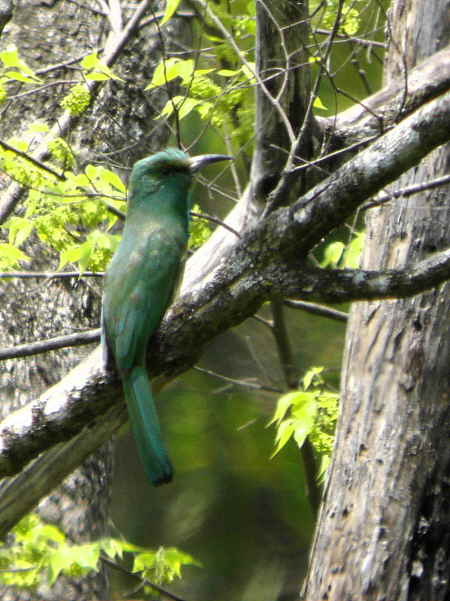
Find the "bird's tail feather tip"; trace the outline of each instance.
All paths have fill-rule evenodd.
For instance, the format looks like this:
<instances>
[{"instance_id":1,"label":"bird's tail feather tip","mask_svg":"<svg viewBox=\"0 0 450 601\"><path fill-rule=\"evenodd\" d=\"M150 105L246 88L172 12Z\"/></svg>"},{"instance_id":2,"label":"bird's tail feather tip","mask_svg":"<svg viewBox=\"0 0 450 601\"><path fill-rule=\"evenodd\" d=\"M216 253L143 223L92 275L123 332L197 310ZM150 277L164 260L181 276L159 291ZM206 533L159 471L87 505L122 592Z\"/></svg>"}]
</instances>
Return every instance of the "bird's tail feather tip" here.
<instances>
[{"instance_id":1,"label":"bird's tail feather tip","mask_svg":"<svg viewBox=\"0 0 450 601\"><path fill-rule=\"evenodd\" d=\"M170 468L155 475L154 472L150 477L151 482L154 486L158 486L169 483L172 481L173 477L173 470L171 466L170 467Z\"/></svg>"},{"instance_id":2,"label":"bird's tail feather tip","mask_svg":"<svg viewBox=\"0 0 450 601\"><path fill-rule=\"evenodd\" d=\"M173 469L161 436L158 417L155 408L154 401L145 368L141 366L136 366L129 375L122 378L127 403L131 428L145 472L150 482L155 486L170 482L173 476Z\"/></svg>"}]
</instances>

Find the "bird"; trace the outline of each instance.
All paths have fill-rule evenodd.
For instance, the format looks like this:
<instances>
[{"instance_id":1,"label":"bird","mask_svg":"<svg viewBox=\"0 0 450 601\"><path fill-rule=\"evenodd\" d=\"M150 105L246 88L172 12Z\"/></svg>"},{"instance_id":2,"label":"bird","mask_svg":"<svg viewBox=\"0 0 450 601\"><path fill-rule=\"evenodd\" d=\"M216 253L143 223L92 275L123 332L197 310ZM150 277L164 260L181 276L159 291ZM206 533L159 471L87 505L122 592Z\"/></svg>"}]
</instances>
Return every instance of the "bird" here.
<instances>
[{"instance_id":1,"label":"bird","mask_svg":"<svg viewBox=\"0 0 450 601\"><path fill-rule=\"evenodd\" d=\"M102 305L102 342L104 359L107 365L113 360L122 383L132 433L146 474L151 483L156 486L173 480L173 468L162 439L159 421L146 366L146 353L149 339L159 326L168 307L172 301L181 277L188 242L191 201L190 190L194 174L205 165L233 158L227 155L207 154L192 157L178 148L168 148L135 162L131 172L128 193L128 209L121 240L106 271Z\"/></svg>"}]
</instances>

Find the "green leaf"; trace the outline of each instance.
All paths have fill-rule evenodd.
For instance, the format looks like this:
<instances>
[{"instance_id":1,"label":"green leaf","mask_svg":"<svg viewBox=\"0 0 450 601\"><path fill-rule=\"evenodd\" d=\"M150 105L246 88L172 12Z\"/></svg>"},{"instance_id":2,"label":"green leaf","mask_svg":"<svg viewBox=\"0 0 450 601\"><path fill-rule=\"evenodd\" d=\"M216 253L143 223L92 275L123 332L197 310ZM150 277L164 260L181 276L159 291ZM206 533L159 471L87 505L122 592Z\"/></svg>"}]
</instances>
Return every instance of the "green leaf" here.
<instances>
[{"instance_id":1,"label":"green leaf","mask_svg":"<svg viewBox=\"0 0 450 601\"><path fill-rule=\"evenodd\" d=\"M13 69L12 71L8 71L4 74L8 77L29 83L41 83L43 82L25 62L19 57L17 49L12 47L0 53L0 59L5 67L8 69ZM26 78L24 79L19 79L19 77Z\"/></svg>"},{"instance_id":2,"label":"green leaf","mask_svg":"<svg viewBox=\"0 0 450 601\"><path fill-rule=\"evenodd\" d=\"M114 172L104 168L101 173L100 178L102 179L123 194L126 194L126 187L119 176Z\"/></svg>"},{"instance_id":3,"label":"green leaf","mask_svg":"<svg viewBox=\"0 0 450 601\"><path fill-rule=\"evenodd\" d=\"M80 63L83 68L87 70L95 68L98 62L98 55L97 51L94 52L84 57Z\"/></svg>"},{"instance_id":4,"label":"green leaf","mask_svg":"<svg viewBox=\"0 0 450 601\"><path fill-rule=\"evenodd\" d=\"M277 422L277 430L275 438L275 449L271 457L274 457L286 444L292 435L300 448L302 446L306 438L313 429L317 412L316 392L296 391L284 395L278 400L277 407L273 418L270 423ZM290 411L290 417L285 417L289 409Z\"/></svg>"},{"instance_id":5,"label":"green leaf","mask_svg":"<svg viewBox=\"0 0 450 601\"><path fill-rule=\"evenodd\" d=\"M276 445L271 457L272 458L285 446L294 433L294 424L292 419L286 419L280 423L277 429L275 441Z\"/></svg>"},{"instance_id":6,"label":"green leaf","mask_svg":"<svg viewBox=\"0 0 450 601\"><path fill-rule=\"evenodd\" d=\"M201 563L194 559L192 556L173 547L168 548L164 548L163 551L162 557L158 557L159 560L163 559L170 571L179 578L181 578L181 569L183 565L194 565L201 568Z\"/></svg>"},{"instance_id":7,"label":"green leaf","mask_svg":"<svg viewBox=\"0 0 450 601\"><path fill-rule=\"evenodd\" d=\"M171 116L176 109L178 112L179 119L186 117L192 110L202 104L203 104L203 101L188 97L180 96L176 96L172 99L168 100L163 108L157 118L167 117L166 118Z\"/></svg>"},{"instance_id":8,"label":"green leaf","mask_svg":"<svg viewBox=\"0 0 450 601\"><path fill-rule=\"evenodd\" d=\"M75 246L73 246L68 248L62 251L60 255L60 260L58 270L62 269L66 264L71 263L78 263L78 267L80 272L85 271L89 261L93 249L93 245L87 241L83 243Z\"/></svg>"},{"instance_id":9,"label":"green leaf","mask_svg":"<svg viewBox=\"0 0 450 601\"><path fill-rule=\"evenodd\" d=\"M36 83L36 78L25 74L18 71L13 71L9 70L7 73L9 79L12 79L20 82L27 83Z\"/></svg>"},{"instance_id":10,"label":"green leaf","mask_svg":"<svg viewBox=\"0 0 450 601\"><path fill-rule=\"evenodd\" d=\"M85 84L77 84L72 87L68 94L62 99L60 103L63 108L73 115L80 115L88 108L91 101L91 96L89 90Z\"/></svg>"},{"instance_id":11,"label":"green leaf","mask_svg":"<svg viewBox=\"0 0 450 601\"><path fill-rule=\"evenodd\" d=\"M98 562L100 554L99 544L95 543L89 543L84 545L62 546L50 552L48 559L48 579L50 586L54 584L61 572L72 574L82 574L91 571L97 571Z\"/></svg>"},{"instance_id":12,"label":"green leaf","mask_svg":"<svg viewBox=\"0 0 450 601\"><path fill-rule=\"evenodd\" d=\"M52 541L58 544L64 544L66 540L64 533L57 527L53 525L49 524L44 524L39 528L38 533L39 537L47 542Z\"/></svg>"},{"instance_id":13,"label":"green leaf","mask_svg":"<svg viewBox=\"0 0 450 601\"><path fill-rule=\"evenodd\" d=\"M359 232L355 234L355 235L347 246L344 253L343 262L343 267L355 269L359 267L362 250L364 245L365 233L363 232Z\"/></svg>"},{"instance_id":14,"label":"green leaf","mask_svg":"<svg viewBox=\"0 0 450 601\"><path fill-rule=\"evenodd\" d=\"M30 124L30 125L27 130L27 132L34 133L47 133L50 129L49 125L47 123L40 121L35 121L34 123Z\"/></svg>"},{"instance_id":15,"label":"green leaf","mask_svg":"<svg viewBox=\"0 0 450 601\"><path fill-rule=\"evenodd\" d=\"M98 81L105 81L113 78L111 77L104 73L93 71L95 72L87 73L86 72L85 76L87 80ZM114 77L115 80L117 78L115 77Z\"/></svg>"},{"instance_id":16,"label":"green leaf","mask_svg":"<svg viewBox=\"0 0 450 601\"><path fill-rule=\"evenodd\" d=\"M317 411L316 395L313 393L307 393L303 393L301 402L297 403L295 410L292 411L293 418L294 438L299 448L301 448L306 438L313 429Z\"/></svg>"},{"instance_id":17,"label":"green leaf","mask_svg":"<svg viewBox=\"0 0 450 601\"><path fill-rule=\"evenodd\" d=\"M152 551L146 551L148 552L140 553L135 556L132 569L132 573L139 572L144 572L154 567L155 562L156 558L156 552Z\"/></svg>"},{"instance_id":18,"label":"green leaf","mask_svg":"<svg viewBox=\"0 0 450 601\"><path fill-rule=\"evenodd\" d=\"M248 62L248 67L247 65L243 65L241 70L246 78L250 81L255 79L255 67L256 67L254 62Z\"/></svg>"},{"instance_id":19,"label":"green leaf","mask_svg":"<svg viewBox=\"0 0 450 601\"><path fill-rule=\"evenodd\" d=\"M0 53L0 59L3 63L5 67L20 67L22 62L18 55L17 48L10 48Z\"/></svg>"},{"instance_id":20,"label":"green leaf","mask_svg":"<svg viewBox=\"0 0 450 601\"><path fill-rule=\"evenodd\" d=\"M106 538L99 541L100 548L109 558L113 559L117 557L122 558L125 550L125 546L124 541L112 538Z\"/></svg>"},{"instance_id":21,"label":"green leaf","mask_svg":"<svg viewBox=\"0 0 450 601\"><path fill-rule=\"evenodd\" d=\"M5 227L9 230L8 239L9 243L17 247L21 246L23 243L29 236L33 230L34 226L32 221L23 217L13 216L6 222Z\"/></svg>"},{"instance_id":22,"label":"green leaf","mask_svg":"<svg viewBox=\"0 0 450 601\"><path fill-rule=\"evenodd\" d=\"M300 394L299 391L295 391L283 395L278 399L276 409L274 415L272 419L268 425L272 425L274 423L280 423L285 416L290 407L295 403L298 396Z\"/></svg>"},{"instance_id":23,"label":"green leaf","mask_svg":"<svg viewBox=\"0 0 450 601\"><path fill-rule=\"evenodd\" d=\"M302 383L304 390L308 390L312 383L318 380L322 381L320 375L324 370L324 366L319 366L317 367L313 367L309 368L305 375L304 375L302 379Z\"/></svg>"},{"instance_id":24,"label":"green leaf","mask_svg":"<svg viewBox=\"0 0 450 601\"><path fill-rule=\"evenodd\" d=\"M23 252L10 243L0 243L0 269L5 269L3 270L11 269L17 266L20 261L29 262L30 258Z\"/></svg>"},{"instance_id":25,"label":"green leaf","mask_svg":"<svg viewBox=\"0 0 450 601\"><path fill-rule=\"evenodd\" d=\"M181 77L184 81L188 78L192 78L195 67L194 61L191 59L181 59L174 57L169 57L171 58L161 60L160 62L154 71L152 79L149 85L144 89L146 90L161 86L174 79L177 77Z\"/></svg>"},{"instance_id":26,"label":"green leaf","mask_svg":"<svg viewBox=\"0 0 450 601\"><path fill-rule=\"evenodd\" d=\"M316 96L313 103L313 107L319 109L323 110L327 110L327 108L323 103L319 96Z\"/></svg>"},{"instance_id":27,"label":"green leaf","mask_svg":"<svg viewBox=\"0 0 450 601\"><path fill-rule=\"evenodd\" d=\"M163 18L160 23L160 26L164 25L167 21L168 22L176 11L180 3L180 0L167 0L165 13L164 14Z\"/></svg>"},{"instance_id":28,"label":"green leaf","mask_svg":"<svg viewBox=\"0 0 450 601\"><path fill-rule=\"evenodd\" d=\"M337 266L341 259L345 250L345 246L342 242L338 241L330 244L325 248L323 261L322 259L321 264L322 267Z\"/></svg>"},{"instance_id":29,"label":"green leaf","mask_svg":"<svg viewBox=\"0 0 450 601\"><path fill-rule=\"evenodd\" d=\"M217 71L217 74L223 77L232 77L238 75L241 71L241 70L219 69L221 70Z\"/></svg>"},{"instance_id":30,"label":"green leaf","mask_svg":"<svg viewBox=\"0 0 450 601\"><path fill-rule=\"evenodd\" d=\"M86 72L85 76L88 79L98 81L102 81L110 79L125 81L119 77L98 57L98 53L96 51L83 58L80 64Z\"/></svg>"}]
</instances>

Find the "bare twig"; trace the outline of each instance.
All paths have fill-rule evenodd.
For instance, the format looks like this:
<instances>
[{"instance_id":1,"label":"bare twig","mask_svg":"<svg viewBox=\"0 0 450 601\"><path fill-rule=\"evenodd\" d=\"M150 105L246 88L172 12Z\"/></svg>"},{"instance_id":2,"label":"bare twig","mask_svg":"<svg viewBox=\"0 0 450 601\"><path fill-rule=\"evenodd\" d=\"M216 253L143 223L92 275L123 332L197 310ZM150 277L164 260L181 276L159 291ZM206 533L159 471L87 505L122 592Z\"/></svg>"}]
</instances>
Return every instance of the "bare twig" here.
<instances>
[{"instance_id":1,"label":"bare twig","mask_svg":"<svg viewBox=\"0 0 450 601\"><path fill-rule=\"evenodd\" d=\"M446 175L426 182L423 182L390 192L390 193L378 195L373 201L369 201L361 206L361 210L366 210L380 205L400 197L407 197L425 190L435 188L450 183L450 175Z\"/></svg>"},{"instance_id":2,"label":"bare twig","mask_svg":"<svg viewBox=\"0 0 450 601\"><path fill-rule=\"evenodd\" d=\"M100 338L100 328L83 332L55 337L50 339L42 340L30 343L21 344L8 348L0 349L0 360L16 358L39 354L53 350L69 347L80 346L98 342Z\"/></svg>"},{"instance_id":3,"label":"bare twig","mask_svg":"<svg viewBox=\"0 0 450 601\"><path fill-rule=\"evenodd\" d=\"M257 390L265 391L279 394L283 391L281 389L264 385L259 383L241 379L237 379L226 376L205 368L202 368L198 366L193 367L195 370L205 374L219 379L226 382L246 388Z\"/></svg>"},{"instance_id":4,"label":"bare twig","mask_svg":"<svg viewBox=\"0 0 450 601\"><path fill-rule=\"evenodd\" d=\"M75 80L60 80L56 81L53 81L24 92L8 96L8 100L16 100L22 98L45 91L52 87L59 86L63 86L72 85L79 82Z\"/></svg>"},{"instance_id":5,"label":"bare twig","mask_svg":"<svg viewBox=\"0 0 450 601\"><path fill-rule=\"evenodd\" d=\"M323 317L329 318L335 320L345 322L348 320L348 314L344 312L340 311L321 305L304 301L295 300L291 299L285 299L284 304L288 307L305 311L306 312Z\"/></svg>"},{"instance_id":6,"label":"bare twig","mask_svg":"<svg viewBox=\"0 0 450 601\"><path fill-rule=\"evenodd\" d=\"M335 37L343 42L351 42L370 47L374 46L386 49L386 43L375 40L369 40L357 37L339 33L335 33ZM312 31L320 35L324 35L329 36L331 32L330 30L321 28L316 28Z\"/></svg>"},{"instance_id":7,"label":"bare twig","mask_svg":"<svg viewBox=\"0 0 450 601\"><path fill-rule=\"evenodd\" d=\"M4 141L0 140L0 145L4 147L5 149L14 153L24 159L30 162L37 167L47 172L63 182L67 179L64 174L56 171L46 165L41 161L35 158L29 154L18 149L12 146Z\"/></svg>"},{"instance_id":8,"label":"bare twig","mask_svg":"<svg viewBox=\"0 0 450 601\"><path fill-rule=\"evenodd\" d=\"M209 221L222 227L223 227L232 233L238 238L240 238L240 234L235 229L230 226L225 222L216 217L210 215L206 213L198 213L194 211L190 211L191 216Z\"/></svg>"},{"instance_id":9,"label":"bare twig","mask_svg":"<svg viewBox=\"0 0 450 601\"><path fill-rule=\"evenodd\" d=\"M95 277L104 277L104 272L97 272L89 271L81 272L77 271L65 272L36 272L14 271L7 272L0 272L0 279L17 278L22 279L43 278L47 279L70 278Z\"/></svg>"}]
</instances>

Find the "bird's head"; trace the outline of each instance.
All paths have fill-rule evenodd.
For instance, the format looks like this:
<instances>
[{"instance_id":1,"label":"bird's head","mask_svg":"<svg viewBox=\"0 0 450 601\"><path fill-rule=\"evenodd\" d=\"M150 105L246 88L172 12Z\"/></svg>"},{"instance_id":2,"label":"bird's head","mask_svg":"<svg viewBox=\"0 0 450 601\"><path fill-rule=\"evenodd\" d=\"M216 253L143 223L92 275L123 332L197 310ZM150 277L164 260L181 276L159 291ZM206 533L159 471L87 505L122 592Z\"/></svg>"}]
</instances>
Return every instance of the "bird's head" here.
<instances>
[{"instance_id":1,"label":"bird's head","mask_svg":"<svg viewBox=\"0 0 450 601\"><path fill-rule=\"evenodd\" d=\"M191 157L186 153L179 149L175 148L169 148L142 159L134 164L130 178L130 196L139 191L145 189L147 193L157 189L169 178L175 178L179 186L187 190L192 182L193 174L205 166L215 162L233 159L228 155L208 154Z\"/></svg>"}]
</instances>

